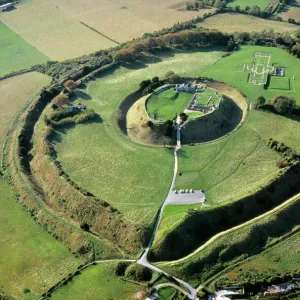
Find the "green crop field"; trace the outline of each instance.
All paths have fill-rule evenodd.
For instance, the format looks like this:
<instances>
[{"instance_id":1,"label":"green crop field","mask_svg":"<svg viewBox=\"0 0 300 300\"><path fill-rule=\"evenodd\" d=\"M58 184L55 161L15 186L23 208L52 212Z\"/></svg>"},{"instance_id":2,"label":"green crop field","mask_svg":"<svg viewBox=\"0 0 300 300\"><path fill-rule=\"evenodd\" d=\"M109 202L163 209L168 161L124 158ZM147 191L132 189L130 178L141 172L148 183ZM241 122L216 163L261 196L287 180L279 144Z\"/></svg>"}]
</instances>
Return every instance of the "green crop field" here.
<instances>
[{"instance_id":1,"label":"green crop field","mask_svg":"<svg viewBox=\"0 0 300 300\"><path fill-rule=\"evenodd\" d=\"M270 1L271 0L249 0L231 0L226 2L229 7L234 7L238 5L243 9L245 9L246 6L251 6L255 5L260 7L261 10L263 10L269 5Z\"/></svg>"},{"instance_id":2,"label":"green crop field","mask_svg":"<svg viewBox=\"0 0 300 300\"><path fill-rule=\"evenodd\" d=\"M58 289L56 292L52 294L51 299L58 300L87 300L91 299L100 300L106 300L117 299L119 300L140 299L135 297L143 287L127 281L122 280L113 273L117 263L102 263L95 266L92 266L81 272L81 274L75 277L72 281Z\"/></svg>"},{"instance_id":3,"label":"green crop field","mask_svg":"<svg viewBox=\"0 0 300 300\"><path fill-rule=\"evenodd\" d=\"M0 21L0 37L1 35L0 44L0 77L6 74L20 70L28 68L36 64L44 63L50 59L40 52L35 48L29 44L27 42L6 26Z\"/></svg>"},{"instance_id":4,"label":"green crop field","mask_svg":"<svg viewBox=\"0 0 300 300\"><path fill-rule=\"evenodd\" d=\"M290 90L290 78L282 77L278 77L272 76L270 82L269 89L287 90Z\"/></svg>"},{"instance_id":5,"label":"green crop field","mask_svg":"<svg viewBox=\"0 0 300 300\"><path fill-rule=\"evenodd\" d=\"M89 83L86 88L82 90L76 101L86 103L88 107L93 108L98 112L103 120L103 123L80 125L60 135L61 142L57 143L56 148L63 167L74 181L100 198L110 203L124 214L126 218L141 225L150 223L167 195L173 172L173 155L163 148L153 148L135 144L123 136L116 128L116 122L113 115L122 99L128 94L137 89L141 81L156 76L162 77L170 70L181 75L198 76L202 71L221 57L224 52L214 50L211 52L163 52L162 62L139 66L138 64L133 68L127 68L123 67L108 71L95 80Z\"/></svg>"},{"instance_id":6,"label":"green crop field","mask_svg":"<svg viewBox=\"0 0 300 300\"><path fill-rule=\"evenodd\" d=\"M268 276L273 276L279 274L289 273L295 271L299 269L300 263L300 233L296 233L291 237L278 244L266 251L254 257L248 261L239 265L235 268L230 271L220 278L221 281L233 284L237 282L252 280L257 280L262 279ZM218 284L218 281L215 282Z\"/></svg>"},{"instance_id":7,"label":"green crop field","mask_svg":"<svg viewBox=\"0 0 300 300\"><path fill-rule=\"evenodd\" d=\"M215 79L224 81L236 87L247 96L250 101L252 101L259 96L263 96L268 100L273 98L274 96L282 94L282 95L294 97L299 104L300 102L300 78L299 74L300 62L297 58L278 48L251 46L240 47L242 48L231 55L220 60L210 68L206 70L203 74L205 76L211 77ZM290 80L290 90L271 89L265 90L262 85L255 85L248 83L248 72L243 72L243 67L245 63L252 67L255 52L271 52L272 56L270 62L271 64L275 64L278 66L284 67L286 72L286 77L291 78L295 77L295 80Z\"/></svg>"},{"instance_id":8,"label":"green crop field","mask_svg":"<svg viewBox=\"0 0 300 300\"><path fill-rule=\"evenodd\" d=\"M178 95L175 89L169 89L158 94L153 93L150 97L147 104L147 111L150 117L154 119L161 120L172 120L188 106L192 99L193 94L184 92L178 92Z\"/></svg>"},{"instance_id":9,"label":"green crop field","mask_svg":"<svg viewBox=\"0 0 300 300\"><path fill-rule=\"evenodd\" d=\"M86 27L78 21L67 14L61 11L54 5L48 1L38 0L29 0L27 1L22 1L17 5L17 9L13 10L8 13L4 13L0 15L0 20L26 41L53 60L63 60L77 57L85 54L89 54L98 50L112 47L118 44Z\"/></svg>"},{"instance_id":10,"label":"green crop field","mask_svg":"<svg viewBox=\"0 0 300 300\"><path fill-rule=\"evenodd\" d=\"M267 147L267 140L271 137L292 147L299 151L300 147L300 139L296 132L300 130L300 126L298 121L268 113L257 111L251 111L245 125L234 134L217 141L192 147L183 147L183 155L179 156L179 169L182 173L182 176L177 176L174 189L204 189L209 204L211 205L241 197L246 194L251 193L260 186L262 186L277 175L279 170L276 166L276 162L280 160L280 156L274 151Z\"/></svg>"},{"instance_id":11,"label":"green crop field","mask_svg":"<svg viewBox=\"0 0 300 300\"><path fill-rule=\"evenodd\" d=\"M0 289L6 293L20 299L24 296L27 299L35 299L68 274L76 270L77 266L83 262L81 259L77 258L57 241L40 227L34 221L22 208L20 204L16 203L15 198L6 183L0 177L0 212L1 216L0 220L1 234L0 261L0 276L1 280ZM23 289L30 289L30 293L23 295Z\"/></svg>"}]
</instances>

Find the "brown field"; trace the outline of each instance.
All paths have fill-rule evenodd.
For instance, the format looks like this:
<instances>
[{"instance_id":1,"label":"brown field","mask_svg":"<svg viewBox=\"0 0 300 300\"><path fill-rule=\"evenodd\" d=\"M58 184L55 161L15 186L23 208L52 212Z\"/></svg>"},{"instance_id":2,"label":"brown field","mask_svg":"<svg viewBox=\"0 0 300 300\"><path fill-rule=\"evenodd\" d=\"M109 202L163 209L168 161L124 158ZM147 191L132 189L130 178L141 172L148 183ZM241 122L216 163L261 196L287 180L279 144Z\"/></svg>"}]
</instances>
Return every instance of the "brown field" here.
<instances>
[{"instance_id":1,"label":"brown field","mask_svg":"<svg viewBox=\"0 0 300 300\"><path fill-rule=\"evenodd\" d=\"M78 0L48 0L52 3L57 6L63 11L72 16L76 19L83 22L96 29L100 32L118 42L124 42L139 37L146 32L152 32L166 27L170 27L177 22L188 20L212 11L212 9L204 9L200 11L185 11L186 1L178 0L160 1L162 0L125 0L117 0L113 1L109 0L90 0L84 3L84 7L82 7L82 1Z\"/></svg>"},{"instance_id":2,"label":"brown field","mask_svg":"<svg viewBox=\"0 0 300 300\"><path fill-rule=\"evenodd\" d=\"M259 18L247 15L238 14L232 13L226 13L224 14L220 14L209 18L204 21L199 23L199 26L201 26L209 28L232 33L232 32L251 31L257 31L268 30L272 29L276 32L280 32L282 33L287 32L289 33L297 29L298 26L281 22L266 20Z\"/></svg>"},{"instance_id":3,"label":"brown field","mask_svg":"<svg viewBox=\"0 0 300 300\"><path fill-rule=\"evenodd\" d=\"M41 73L32 72L10 78L0 81L0 126L0 145L4 144L3 143L12 118L15 113L21 109L24 104L28 101L35 95L45 86L50 83L50 79L48 76L40 74ZM0 156L1 158L2 147L0 149Z\"/></svg>"},{"instance_id":4,"label":"brown field","mask_svg":"<svg viewBox=\"0 0 300 300\"><path fill-rule=\"evenodd\" d=\"M94 52L98 50L108 48L116 45L114 42L88 28L67 14L63 12L47 1L41 0L28 0L30 1L20 2L15 10L5 13L0 13L0 20L29 43L47 56L54 60L63 60L73 58ZM82 9L82 3L78 6ZM97 17L101 20L101 14Z\"/></svg>"},{"instance_id":5,"label":"brown field","mask_svg":"<svg viewBox=\"0 0 300 300\"><path fill-rule=\"evenodd\" d=\"M300 0L296 0L294 4L290 6L278 15L279 16L285 20L288 20L288 18L292 18L296 20L296 21L300 21Z\"/></svg>"}]
</instances>

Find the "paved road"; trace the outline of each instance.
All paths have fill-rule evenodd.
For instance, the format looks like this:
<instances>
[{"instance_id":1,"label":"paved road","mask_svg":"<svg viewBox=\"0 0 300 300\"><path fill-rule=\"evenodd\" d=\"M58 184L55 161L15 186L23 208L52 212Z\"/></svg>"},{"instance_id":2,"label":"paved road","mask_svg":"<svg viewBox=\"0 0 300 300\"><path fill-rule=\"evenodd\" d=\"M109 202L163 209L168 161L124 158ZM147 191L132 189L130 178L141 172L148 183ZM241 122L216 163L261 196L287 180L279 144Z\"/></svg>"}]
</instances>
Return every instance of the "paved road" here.
<instances>
[{"instance_id":1,"label":"paved road","mask_svg":"<svg viewBox=\"0 0 300 300\"><path fill-rule=\"evenodd\" d=\"M205 201L205 194L200 190L194 190L193 192L183 193L177 191L177 195L173 190L169 192L169 193L166 200L166 204L178 205L181 204L189 204L204 203Z\"/></svg>"}]
</instances>

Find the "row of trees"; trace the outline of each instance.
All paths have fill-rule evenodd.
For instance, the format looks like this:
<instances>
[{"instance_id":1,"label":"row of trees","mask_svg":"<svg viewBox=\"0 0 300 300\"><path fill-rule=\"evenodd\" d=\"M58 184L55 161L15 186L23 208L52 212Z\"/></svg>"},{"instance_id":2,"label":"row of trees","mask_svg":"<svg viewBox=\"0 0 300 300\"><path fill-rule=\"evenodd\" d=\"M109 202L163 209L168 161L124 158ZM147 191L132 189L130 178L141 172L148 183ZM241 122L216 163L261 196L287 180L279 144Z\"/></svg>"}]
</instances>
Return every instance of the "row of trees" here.
<instances>
[{"instance_id":1,"label":"row of trees","mask_svg":"<svg viewBox=\"0 0 300 300\"><path fill-rule=\"evenodd\" d=\"M230 38L227 34L222 33L218 31L206 30L193 30L187 30L176 33L172 33L163 35L159 37L151 37L129 43L115 54L115 60L121 62L130 62L143 57L143 53L149 52L153 50L161 49L174 48L182 48L203 47L220 46L224 46L228 45Z\"/></svg>"},{"instance_id":2,"label":"row of trees","mask_svg":"<svg viewBox=\"0 0 300 300\"><path fill-rule=\"evenodd\" d=\"M271 111L280 114L285 115L289 115L293 114L300 115L300 106L297 106L295 99L291 97L287 96L277 95L279 96L276 96L272 99L268 101L262 96L260 96L254 101L253 106L256 109L261 109Z\"/></svg>"}]
</instances>

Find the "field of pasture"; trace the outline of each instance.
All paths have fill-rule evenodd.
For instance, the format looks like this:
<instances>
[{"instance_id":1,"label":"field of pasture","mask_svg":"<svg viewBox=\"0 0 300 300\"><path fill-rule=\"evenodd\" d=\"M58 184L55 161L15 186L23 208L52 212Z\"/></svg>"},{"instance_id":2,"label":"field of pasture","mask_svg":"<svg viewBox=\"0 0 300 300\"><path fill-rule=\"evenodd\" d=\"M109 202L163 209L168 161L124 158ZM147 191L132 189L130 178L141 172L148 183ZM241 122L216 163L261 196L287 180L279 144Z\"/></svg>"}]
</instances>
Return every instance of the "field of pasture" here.
<instances>
[{"instance_id":1,"label":"field of pasture","mask_svg":"<svg viewBox=\"0 0 300 300\"><path fill-rule=\"evenodd\" d=\"M55 293L52 294L51 299L58 300L71 300L76 299L81 300L96 299L103 300L118 299L120 300L137 299L141 298L135 298L143 288L143 287L127 281L122 280L115 275L114 271L118 263L108 262L92 266L81 272L81 274L75 277L72 281L58 289Z\"/></svg>"},{"instance_id":2,"label":"field of pasture","mask_svg":"<svg viewBox=\"0 0 300 300\"><path fill-rule=\"evenodd\" d=\"M0 37L1 35L0 44L0 77L6 74L23 69L29 68L33 65L43 63L50 59L36 49L19 36L0 21Z\"/></svg>"},{"instance_id":3,"label":"field of pasture","mask_svg":"<svg viewBox=\"0 0 300 300\"><path fill-rule=\"evenodd\" d=\"M82 260L72 255L71 252L35 223L31 216L23 210L20 204L16 203L15 197L3 179L0 178L0 212L1 216L0 220L1 232L0 263L0 274L1 282L0 289L17 299L35 299L68 274L75 271L78 265L82 263ZM28 288L30 292L24 295L23 290Z\"/></svg>"},{"instance_id":4,"label":"field of pasture","mask_svg":"<svg viewBox=\"0 0 300 300\"><path fill-rule=\"evenodd\" d=\"M299 269L300 263L300 255L299 251L300 247L300 233L296 233L291 237L278 244L266 251L254 257L246 262L239 265L235 268L231 270L223 276L219 278L216 282L218 285L219 280L223 282L229 283L234 283L243 281L247 281L263 279L267 276L271 276L279 273L283 274L286 273L290 273Z\"/></svg>"},{"instance_id":5,"label":"field of pasture","mask_svg":"<svg viewBox=\"0 0 300 300\"><path fill-rule=\"evenodd\" d=\"M252 32L250 31L260 32L263 30L274 30L275 32L286 33L290 33L296 30L299 26L291 24L258 18L250 15L239 14L233 13L226 13L222 14L219 14L206 19L202 22L197 24L206 28L215 29L219 30L219 31L232 33L237 32Z\"/></svg>"},{"instance_id":6,"label":"field of pasture","mask_svg":"<svg viewBox=\"0 0 300 300\"><path fill-rule=\"evenodd\" d=\"M20 1L15 10L5 13L1 13L0 20L27 42L45 55L53 60L59 61L76 57L94 52L98 50L112 47L117 44L88 28L67 14L61 11L48 1L36 0L29 0L27 1ZM82 4L79 8L82 9Z\"/></svg>"},{"instance_id":7,"label":"field of pasture","mask_svg":"<svg viewBox=\"0 0 300 300\"><path fill-rule=\"evenodd\" d=\"M149 224L167 195L173 173L173 155L165 148L156 148L143 146L133 143L116 129L116 122L114 118L114 114L119 104L128 94L137 89L141 81L156 76L163 77L169 70L181 75L198 76L202 71L220 58L224 52L211 49L211 52L164 52L160 58L162 62L156 63L140 64L132 65L127 68L123 67L108 71L95 80L89 83L86 88L81 90L76 101L86 103L88 107L97 110L104 122L95 124L78 125L73 129L61 133L58 137L61 141L56 146L58 157L66 171L74 181L100 198L110 203L122 212L127 219L139 224Z\"/></svg>"},{"instance_id":8,"label":"field of pasture","mask_svg":"<svg viewBox=\"0 0 300 300\"><path fill-rule=\"evenodd\" d=\"M231 55L220 60L210 68L205 71L203 75L209 77L219 80L221 80L234 86L246 95L250 102L259 96L263 96L268 100L277 95L282 95L294 97L299 104L300 102L300 80L299 73L300 63L299 59L280 49L270 47L248 46L243 46L241 49L236 51ZM290 79L290 90L270 89L265 90L262 85L254 85L248 83L248 72L243 72L243 68L244 64L248 64L250 68L253 64L253 60L255 52L272 52L272 55L270 63L285 68L285 77Z\"/></svg>"},{"instance_id":9,"label":"field of pasture","mask_svg":"<svg viewBox=\"0 0 300 300\"><path fill-rule=\"evenodd\" d=\"M186 21L201 15L214 11L214 9L204 9L200 11L185 11L186 2L181 0L172 0L166 1L154 0L150 1L144 0L139 1L131 0L124 1L120 0L113 1L105 0L100 1L95 0L91 0L85 3L83 10L81 0L50 0L54 5L74 18L94 28L99 32L120 43L142 36L146 32L152 32L167 27L171 26L178 22Z\"/></svg>"},{"instance_id":10,"label":"field of pasture","mask_svg":"<svg viewBox=\"0 0 300 300\"><path fill-rule=\"evenodd\" d=\"M10 124L12 120L14 115L29 101L45 86L50 83L50 77L36 72L33 72L20 75L0 81L0 96L1 94L0 103L0 145L1 145L0 152L0 160L2 155L2 146L4 142Z\"/></svg>"},{"instance_id":11,"label":"field of pasture","mask_svg":"<svg viewBox=\"0 0 300 300\"><path fill-rule=\"evenodd\" d=\"M252 110L249 115L245 125L233 134L220 140L214 142L191 147L184 147L182 155L179 158L179 169L182 173L182 176L177 176L175 189L204 189L209 205L219 204L218 203L235 199L247 194L251 193L259 187L264 185L278 174L279 170L275 163L280 160L280 156L274 151L267 147L267 142L270 137L284 143L298 151L300 150L300 139L296 132L300 131L300 126L298 120L294 120L269 113Z\"/></svg>"},{"instance_id":12,"label":"field of pasture","mask_svg":"<svg viewBox=\"0 0 300 300\"><path fill-rule=\"evenodd\" d=\"M261 10L263 10L269 5L270 1L268 0L250 0L252 1L246 0L229 0L228 2L227 0L227 5L231 7L239 6L243 9L245 9L246 6L250 6L254 5L259 6Z\"/></svg>"}]
</instances>

